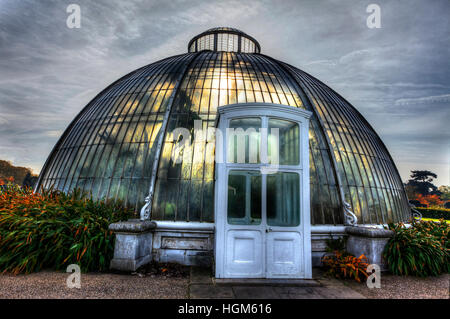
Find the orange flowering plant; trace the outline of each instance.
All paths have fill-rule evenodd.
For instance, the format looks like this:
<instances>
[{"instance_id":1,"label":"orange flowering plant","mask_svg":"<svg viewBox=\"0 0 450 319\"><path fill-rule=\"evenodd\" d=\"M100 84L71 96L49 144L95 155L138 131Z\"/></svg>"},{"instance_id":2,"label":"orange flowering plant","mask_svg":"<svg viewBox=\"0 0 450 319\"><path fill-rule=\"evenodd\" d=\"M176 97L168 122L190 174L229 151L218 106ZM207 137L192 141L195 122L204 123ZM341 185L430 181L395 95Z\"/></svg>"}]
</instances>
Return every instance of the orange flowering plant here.
<instances>
[{"instance_id":1,"label":"orange flowering plant","mask_svg":"<svg viewBox=\"0 0 450 319\"><path fill-rule=\"evenodd\" d=\"M6 185L10 184L14 182L14 177L10 176L12 177L2 178L0 176L0 186L5 185Z\"/></svg>"},{"instance_id":2,"label":"orange flowering plant","mask_svg":"<svg viewBox=\"0 0 450 319\"><path fill-rule=\"evenodd\" d=\"M16 274L33 272L48 268L58 270L63 270L70 264L78 264L83 271L100 271L108 269L114 246L114 238L108 227L110 223L128 219L132 214L132 210L127 208L120 202L104 201L95 201L88 194L84 194L77 190L69 194L52 190L35 193L29 188L23 188L10 183L6 186L0 187L0 271Z\"/></svg>"},{"instance_id":3,"label":"orange flowering plant","mask_svg":"<svg viewBox=\"0 0 450 319\"><path fill-rule=\"evenodd\" d=\"M439 196L435 194L429 195L425 195L425 196L421 194L417 194L415 198L417 200L422 204L427 206L428 207L437 206L441 206L445 203L439 198Z\"/></svg>"},{"instance_id":4,"label":"orange flowering plant","mask_svg":"<svg viewBox=\"0 0 450 319\"><path fill-rule=\"evenodd\" d=\"M368 273L366 272L368 265L368 258L364 255L357 257L343 251L336 250L332 255L327 255L322 258L322 262L325 269L327 269L327 274L334 276L337 278L348 279L353 279L360 282L368 277Z\"/></svg>"}]
</instances>

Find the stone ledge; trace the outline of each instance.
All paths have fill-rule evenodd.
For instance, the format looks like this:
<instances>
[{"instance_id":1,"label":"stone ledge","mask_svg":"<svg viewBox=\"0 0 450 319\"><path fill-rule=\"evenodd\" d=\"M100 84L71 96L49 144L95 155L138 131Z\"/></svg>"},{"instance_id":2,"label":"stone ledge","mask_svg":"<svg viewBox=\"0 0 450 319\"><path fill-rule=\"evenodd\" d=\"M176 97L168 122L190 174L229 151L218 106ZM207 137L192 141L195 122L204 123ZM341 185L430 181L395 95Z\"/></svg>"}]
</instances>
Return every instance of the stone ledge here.
<instances>
[{"instance_id":1,"label":"stone ledge","mask_svg":"<svg viewBox=\"0 0 450 319\"><path fill-rule=\"evenodd\" d=\"M354 236L372 238L390 238L394 236L394 232L390 230L376 228L348 226L345 229L347 234L353 235Z\"/></svg>"},{"instance_id":2,"label":"stone ledge","mask_svg":"<svg viewBox=\"0 0 450 319\"><path fill-rule=\"evenodd\" d=\"M138 219L129 219L131 220L114 223L113 223L109 225L109 230L111 230L116 233L139 233L146 232L152 230L156 228L156 223L153 221L148 220L142 221Z\"/></svg>"},{"instance_id":3,"label":"stone ledge","mask_svg":"<svg viewBox=\"0 0 450 319\"><path fill-rule=\"evenodd\" d=\"M382 271L386 270L387 266L383 256L384 249L390 238L394 236L394 231L378 228L347 226L346 229L348 236L346 247L347 251L355 256L359 256L363 254L367 257L369 263L379 265Z\"/></svg>"}]
</instances>

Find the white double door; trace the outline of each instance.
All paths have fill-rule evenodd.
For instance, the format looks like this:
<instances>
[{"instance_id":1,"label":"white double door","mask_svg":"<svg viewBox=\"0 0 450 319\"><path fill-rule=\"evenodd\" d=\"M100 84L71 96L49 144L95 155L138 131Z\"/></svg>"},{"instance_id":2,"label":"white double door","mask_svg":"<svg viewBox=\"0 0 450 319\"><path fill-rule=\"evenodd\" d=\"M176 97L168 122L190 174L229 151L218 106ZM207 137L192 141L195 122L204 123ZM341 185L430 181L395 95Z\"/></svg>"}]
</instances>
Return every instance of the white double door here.
<instances>
[{"instance_id":1,"label":"white double door","mask_svg":"<svg viewBox=\"0 0 450 319\"><path fill-rule=\"evenodd\" d=\"M255 103L224 106L219 108L220 117L218 126L223 135L222 139L216 139L216 165L215 210L216 229L215 234L215 248L216 278L311 278L311 260L309 170L308 127L310 112L286 106L265 104L260 105Z\"/></svg>"},{"instance_id":2,"label":"white double door","mask_svg":"<svg viewBox=\"0 0 450 319\"><path fill-rule=\"evenodd\" d=\"M296 172L278 172L274 174L261 174L257 171L229 169L228 174L228 192L227 217L224 223L224 278L304 278L303 245L303 227L300 223L300 174ZM240 192L240 195L234 193Z\"/></svg>"}]
</instances>

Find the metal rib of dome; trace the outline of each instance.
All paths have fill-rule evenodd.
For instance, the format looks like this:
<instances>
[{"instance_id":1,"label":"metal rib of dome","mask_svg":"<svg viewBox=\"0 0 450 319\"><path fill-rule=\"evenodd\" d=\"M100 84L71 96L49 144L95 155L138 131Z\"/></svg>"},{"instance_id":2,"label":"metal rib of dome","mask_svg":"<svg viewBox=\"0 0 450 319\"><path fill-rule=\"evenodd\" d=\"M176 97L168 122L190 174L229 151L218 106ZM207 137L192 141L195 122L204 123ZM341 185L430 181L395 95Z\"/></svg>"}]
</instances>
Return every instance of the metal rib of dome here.
<instances>
[{"instance_id":1,"label":"metal rib of dome","mask_svg":"<svg viewBox=\"0 0 450 319\"><path fill-rule=\"evenodd\" d=\"M64 132L43 167L37 187L53 187L65 191L80 188L91 193L96 199L107 198L121 199L138 210L143 206L151 181L155 180L151 219L212 222L214 218L214 164L206 160L214 157L214 139L195 143L185 149L181 163L174 163L171 156L173 146L172 131L178 127L193 129L194 120L202 119L205 127L215 127L217 108L227 104L256 102L282 104L313 111L310 127L311 224L343 224L341 193L351 205L360 223L375 224L408 220L410 212L400 176L386 148L376 133L358 111L339 95L317 79L296 68L263 55L221 51L201 51L171 57L143 67L119 79L99 94L85 107ZM164 142L156 162L157 142L161 134ZM153 165L158 165L156 170L152 170Z\"/></svg>"}]
</instances>

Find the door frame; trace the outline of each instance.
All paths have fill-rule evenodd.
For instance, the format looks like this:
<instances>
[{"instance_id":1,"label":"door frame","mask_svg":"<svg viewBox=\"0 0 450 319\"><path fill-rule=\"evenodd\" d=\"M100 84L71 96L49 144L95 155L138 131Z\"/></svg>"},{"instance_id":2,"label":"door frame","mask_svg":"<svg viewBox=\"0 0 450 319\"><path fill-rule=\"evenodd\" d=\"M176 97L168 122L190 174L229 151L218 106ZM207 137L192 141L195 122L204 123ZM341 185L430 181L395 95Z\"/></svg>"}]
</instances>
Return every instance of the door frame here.
<instances>
[{"instance_id":1,"label":"door frame","mask_svg":"<svg viewBox=\"0 0 450 319\"><path fill-rule=\"evenodd\" d=\"M311 261L310 193L309 162L309 119L312 114L311 112L291 106L268 103L243 103L223 106L218 108L218 115L216 125L223 134L222 138L218 138L221 134L216 134L215 191L215 202L214 206L215 214L215 247L214 251L215 273L215 278L230 278L225 276L225 247L226 236L225 232L226 216L222 216L226 212L227 202L227 173L229 169L226 162L226 148L227 144L226 137L226 131L230 119L242 117L268 116L298 122L300 129L300 161L301 165L300 174L300 228L303 240L302 254L301 258L303 262L301 273L298 278L312 278ZM263 259L265 276L267 276L266 266L267 262L266 249L263 249ZM243 164L245 168L251 170L258 166L258 170L261 165L247 164ZM262 244L266 247L266 243ZM269 165L262 165L269 167Z\"/></svg>"}]
</instances>

